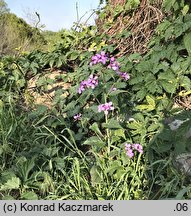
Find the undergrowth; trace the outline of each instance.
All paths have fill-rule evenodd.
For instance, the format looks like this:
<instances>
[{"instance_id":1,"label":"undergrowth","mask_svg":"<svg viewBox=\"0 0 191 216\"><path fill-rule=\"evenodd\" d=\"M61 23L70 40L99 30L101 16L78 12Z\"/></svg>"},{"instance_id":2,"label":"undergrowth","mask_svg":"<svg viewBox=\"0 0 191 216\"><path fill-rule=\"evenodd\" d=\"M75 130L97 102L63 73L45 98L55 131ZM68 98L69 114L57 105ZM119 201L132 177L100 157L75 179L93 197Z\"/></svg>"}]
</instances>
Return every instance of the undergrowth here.
<instances>
[{"instance_id":1,"label":"undergrowth","mask_svg":"<svg viewBox=\"0 0 191 216\"><path fill-rule=\"evenodd\" d=\"M169 15L157 27L148 47L149 51L145 54L136 53L126 56L119 55L115 44L107 44L107 36L97 34L96 28L82 26L78 31L65 32L60 41L51 52L36 51L16 57L10 56L3 56L0 61L0 86L1 90L0 107L0 161L1 165L0 184L0 193L1 199L87 199L110 200L151 199L190 199L190 183L187 175L176 168L174 161L177 156L186 153L190 153L190 113L188 104L185 104L185 100L190 94L191 83L190 70L190 28L191 24L189 5L185 5L183 1L179 1L175 4L171 1L165 0L163 10ZM29 102L26 97L28 81L37 76L37 85L32 91L43 94L48 92L48 87L61 80L71 85L68 89L55 89L55 94L51 101L51 108L44 105L35 105L35 97ZM43 73L53 73L57 70L63 72L56 79L44 78ZM183 106L176 107L178 102ZM139 5L131 10L136 10Z\"/></svg>"}]
</instances>

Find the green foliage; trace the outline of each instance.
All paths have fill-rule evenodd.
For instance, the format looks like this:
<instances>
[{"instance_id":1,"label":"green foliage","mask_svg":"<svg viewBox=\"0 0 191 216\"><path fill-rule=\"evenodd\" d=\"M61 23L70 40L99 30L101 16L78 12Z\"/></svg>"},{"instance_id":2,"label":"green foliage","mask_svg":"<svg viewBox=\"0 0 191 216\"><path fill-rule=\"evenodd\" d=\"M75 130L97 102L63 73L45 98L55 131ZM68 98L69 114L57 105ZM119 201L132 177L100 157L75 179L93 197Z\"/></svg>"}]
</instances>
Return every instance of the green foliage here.
<instances>
[{"instance_id":1,"label":"green foliage","mask_svg":"<svg viewBox=\"0 0 191 216\"><path fill-rule=\"evenodd\" d=\"M128 56L122 56L116 59L120 64L120 71L129 72L130 79L126 80L113 70L108 68L109 60L107 60L105 65L101 63L90 65L91 57L103 50L107 53L108 57L115 57L117 50L113 45L107 44L107 35L97 35L95 27L81 25L78 29L64 30L57 33L46 32L45 36L49 42L49 51L35 51L16 57L3 56L0 61L0 82L1 86L0 103L0 163L1 167L0 182L1 199L87 199L110 200L184 198L190 198L190 191L183 176L176 170L173 164L173 158L177 155L191 151L190 144L190 111L174 112L174 98L184 94L189 95L191 86L190 67L190 35L191 19L188 6L181 1L163 1L164 10L170 15L156 28L156 33L150 42L148 52L141 56L138 52ZM43 104L34 108L28 107L24 111L24 93L26 93L28 81L31 77L36 77L37 83L36 92L47 92L48 86L53 85L58 81L69 82L71 86L67 89L56 89L52 101L51 110ZM125 11L119 5L114 12L114 19L123 13L131 13L139 7L140 1L128 1L125 5ZM141 143L143 147L143 154L136 152L133 158L127 157L124 143ZM98 84L92 88L87 88L80 93L78 91L82 81L87 80L92 75L97 76ZM166 120L169 116L184 121L178 129L172 130ZM109 110L108 114L98 111L98 105L111 101L115 110ZM55 68L68 72L53 79L47 78L45 72L54 73ZM128 37L130 33L123 31L118 37ZM82 114L78 119L74 119L75 114ZM67 96L63 94L67 92Z\"/></svg>"},{"instance_id":2,"label":"green foliage","mask_svg":"<svg viewBox=\"0 0 191 216\"><path fill-rule=\"evenodd\" d=\"M35 49L42 48L46 43L45 39L37 28L33 28L24 21L23 19L19 18L14 14L10 13L2 13L4 14L0 14L0 26L1 30L0 37L1 41L0 52L0 56L7 54L15 54L33 50Z\"/></svg>"}]
</instances>

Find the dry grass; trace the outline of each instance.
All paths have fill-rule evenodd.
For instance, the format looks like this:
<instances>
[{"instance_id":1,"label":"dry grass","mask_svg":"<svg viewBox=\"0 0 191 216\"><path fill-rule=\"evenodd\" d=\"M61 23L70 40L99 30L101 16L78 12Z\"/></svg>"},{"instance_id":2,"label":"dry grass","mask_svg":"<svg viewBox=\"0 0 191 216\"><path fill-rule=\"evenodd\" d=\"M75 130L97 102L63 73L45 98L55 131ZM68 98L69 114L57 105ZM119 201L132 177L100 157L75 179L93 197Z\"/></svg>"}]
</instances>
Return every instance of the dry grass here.
<instances>
[{"instance_id":1,"label":"dry grass","mask_svg":"<svg viewBox=\"0 0 191 216\"><path fill-rule=\"evenodd\" d=\"M105 29L104 24L108 22L108 20L112 19L113 14L112 13L113 8L109 11L105 19L103 20L98 19L97 22L99 32L110 36L111 39L109 41L110 44L115 44L117 49L119 50L118 56L125 55L133 53L138 53L142 54L147 52L147 45L154 33L156 26L164 19L165 15L162 11L162 0L158 0L154 1L151 5L148 0L142 0L140 5L137 9L133 11L133 10L126 14L126 11L122 12L117 18L108 29ZM119 4L123 6L126 1L122 0L111 0L110 3L111 7L114 8ZM120 38L116 38L115 36L125 30L131 31L131 35L128 37Z\"/></svg>"},{"instance_id":2,"label":"dry grass","mask_svg":"<svg viewBox=\"0 0 191 216\"><path fill-rule=\"evenodd\" d=\"M43 73L39 74L29 80L28 83L27 89L25 93L25 100L26 104L31 105L34 107L36 105L44 105L51 109L53 105L54 95L55 97L55 92L60 89L64 90L62 95L60 96L63 97L67 97L69 93L68 94L68 90L71 86L71 85L68 81L67 83L58 78L61 76L59 75L65 75L67 76L66 72L59 70L53 71L47 70L49 71L44 71ZM39 88L38 83L39 78L41 78L42 76L45 80L49 79L53 80L53 83L52 84L48 84L44 86L46 88Z\"/></svg>"},{"instance_id":3,"label":"dry grass","mask_svg":"<svg viewBox=\"0 0 191 216\"><path fill-rule=\"evenodd\" d=\"M177 96L175 99L175 107L182 108L186 110L191 110L191 95L187 95L189 96L182 96L184 97Z\"/></svg>"}]
</instances>

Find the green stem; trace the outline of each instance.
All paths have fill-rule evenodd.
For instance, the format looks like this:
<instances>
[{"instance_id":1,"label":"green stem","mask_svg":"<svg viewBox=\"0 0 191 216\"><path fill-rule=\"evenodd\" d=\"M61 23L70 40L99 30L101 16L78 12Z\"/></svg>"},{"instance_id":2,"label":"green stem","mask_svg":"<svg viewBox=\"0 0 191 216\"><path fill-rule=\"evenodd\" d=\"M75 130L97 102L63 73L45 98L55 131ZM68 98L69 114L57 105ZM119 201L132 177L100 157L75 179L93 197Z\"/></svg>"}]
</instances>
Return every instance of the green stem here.
<instances>
[{"instance_id":1,"label":"green stem","mask_svg":"<svg viewBox=\"0 0 191 216\"><path fill-rule=\"evenodd\" d=\"M107 153L108 151L108 157L110 153L111 144L110 139L110 132L108 128L106 128L107 140L107 151L108 149ZM105 115L105 120L106 126L108 123L108 117L106 113ZM105 104L107 101L107 95L105 95Z\"/></svg>"}]
</instances>

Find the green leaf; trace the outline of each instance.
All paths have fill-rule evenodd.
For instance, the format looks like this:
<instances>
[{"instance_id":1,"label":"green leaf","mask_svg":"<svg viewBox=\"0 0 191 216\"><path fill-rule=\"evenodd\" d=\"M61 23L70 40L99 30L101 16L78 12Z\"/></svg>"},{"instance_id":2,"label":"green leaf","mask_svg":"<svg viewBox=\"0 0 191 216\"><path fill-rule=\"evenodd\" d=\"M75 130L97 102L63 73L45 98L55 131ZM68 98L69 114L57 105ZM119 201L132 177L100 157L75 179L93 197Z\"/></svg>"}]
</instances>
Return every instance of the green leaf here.
<instances>
[{"instance_id":1,"label":"green leaf","mask_svg":"<svg viewBox=\"0 0 191 216\"><path fill-rule=\"evenodd\" d=\"M148 104L149 105L145 104L136 106L137 109L141 110L145 110L150 111L154 110L156 106L155 101L152 97L147 95L146 98L146 100Z\"/></svg>"},{"instance_id":2,"label":"green leaf","mask_svg":"<svg viewBox=\"0 0 191 216\"><path fill-rule=\"evenodd\" d=\"M30 115L35 117L36 116L40 115L45 114L48 109L48 107L44 105L39 105L41 104L37 105L37 109L31 112Z\"/></svg>"},{"instance_id":3,"label":"green leaf","mask_svg":"<svg viewBox=\"0 0 191 216\"><path fill-rule=\"evenodd\" d=\"M124 82L117 82L116 84L115 82L115 86L117 89L124 88L125 88L127 84Z\"/></svg>"},{"instance_id":4,"label":"green leaf","mask_svg":"<svg viewBox=\"0 0 191 216\"><path fill-rule=\"evenodd\" d=\"M77 59L79 56L79 52L77 51L72 51L71 55L70 56L70 60L72 60L72 61Z\"/></svg>"},{"instance_id":5,"label":"green leaf","mask_svg":"<svg viewBox=\"0 0 191 216\"><path fill-rule=\"evenodd\" d=\"M121 129L122 127L117 120L113 119L111 119L107 122L109 123L104 123L101 125L105 128L114 129Z\"/></svg>"},{"instance_id":6,"label":"green leaf","mask_svg":"<svg viewBox=\"0 0 191 216\"><path fill-rule=\"evenodd\" d=\"M189 5L185 5L183 9L182 8L182 13L184 17L188 12L189 10Z\"/></svg>"},{"instance_id":7,"label":"green leaf","mask_svg":"<svg viewBox=\"0 0 191 216\"><path fill-rule=\"evenodd\" d=\"M129 80L129 84L132 85L140 83L144 80L144 77L141 75L134 77L133 78Z\"/></svg>"},{"instance_id":8,"label":"green leaf","mask_svg":"<svg viewBox=\"0 0 191 216\"><path fill-rule=\"evenodd\" d=\"M132 1L127 1L127 3L125 5L125 10L127 10L127 11L132 9L136 9L139 5L140 4L140 0L132 0L134 1L130 0Z\"/></svg>"},{"instance_id":9,"label":"green leaf","mask_svg":"<svg viewBox=\"0 0 191 216\"><path fill-rule=\"evenodd\" d=\"M188 192L190 191L190 187L188 187L190 186L186 187L180 190L176 196L177 197L175 199L179 200L183 200L184 199L184 195Z\"/></svg>"},{"instance_id":10,"label":"green leaf","mask_svg":"<svg viewBox=\"0 0 191 216\"><path fill-rule=\"evenodd\" d=\"M137 105L136 108L140 110L145 110L150 111L154 110L153 106L151 105Z\"/></svg>"},{"instance_id":11,"label":"green leaf","mask_svg":"<svg viewBox=\"0 0 191 216\"><path fill-rule=\"evenodd\" d=\"M12 177L12 178L5 183L5 184L1 186L0 190L5 190L18 189L20 185L20 179L17 177Z\"/></svg>"},{"instance_id":12,"label":"green leaf","mask_svg":"<svg viewBox=\"0 0 191 216\"><path fill-rule=\"evenodd\" d=\"M121 93L124 93L128 91L122 90L114 90L116 91L112 91L108 94L111 96L115 96Z\"/></svg>"},{"instance_id":13,"label":"green leaf","mask_svg":"<svg viewBox=\"0 0 191 216\"><path fill-rule=\"evenodd\" d=\"M101 139L96 136L93 136L89 138L82 144L85 145L94 145L98 147L104 147L105 146L105 142L101 140Z\"/></svg>"},{"instance_id":14,"label":"green leaf","mask_svg":"<svg viewBox=\"0 0 191 216\"><path fill-rule=\"evenodd\" d=\"M184 43L185 47L189 54L190 56L191 50L191 39L190 41L191 36L191 32L190 32L186 34L185 34L183 38Z\"/></svg>"},{"instance_id":15,"label":"green leaf","mask_svg":"<svg viewBox=\"0 0 191 216\"><path fill-rule=\"evenodd\" d=\"M136 94L136 98L142 100L143 100L147 93L146 89L143 89L139 90Z\"/></svg>"},{"instance_id":16,"label":"green leaf","mask_svg":"<svg viewBox=\"0 0 191 216\"><path fill-rule=\"evenodd\" d=\"M56 67L58 67L58 68L62 66L63 63L61 57L59 57L57 62L56 63Z\"/></svg>"},{"instance_id":17,"label":"green leaf","mask_svg":"<svg viewBox=\"0 0 191 216\"><path fill-rule=\"evenodd\" d=\"M18 175L20 178L22 182L22 183L26 183L29 178L29 174L32 169L34 168L35 164L34 160L36 159L34 157L29 160L25 160L27 159L25 157L21 157L21 158L17 164L16 166L18 174Z\"/></svg>"},{"instance_id":18,"label":"green leaf","mask_svg":"<svg viewBox=\"0 0 191 216\"><path fill-rule=\"evenodd\" d=\"M158 129L160 125L155 123L154 123L150 125L147 130L149 131L147 132L152 132L157 130Z\"/></svg>"},{"instance_id":19,"label":"green leaf","mask_svg":"<svg viewBox=\"0 0 191 216\"><path fill-rule=\"evenodd\" d=\"M160 81L160 83L166 92L171 93L175 93L176 89L176 83L165 81L163 80L164 81Z\"/></svg>"},{"instance_id":20,"label":"green leaf","mask_svg":"<svg viewBox=\"0 0 191 216\"><path fill-rule=\"evenodd\" d=\"M99 135L103 137L103 135L100 130L98 125L95 121L90 127L91 130Z\"/></svg>"},{"instance_id":21,"label":"green leaf","mask_svg":"<svg viewBox=\"0 0 191 216\"><path fill-rule=\"evenodd\" d=\"M171 22L167 20L164 20L162 23L158 24L156 30L158 33L162 33L163 32L168 28L169 28L169 27L171 24Z\"/></svg>"},{"instance_id":22,"label":"green leaf","mask_svg":"<svg viewBox=\"0 0 191 216\"><path fill-rule=\"evenodd\" d=\"M127 172L122 165L120 168L119 166L119 168L116 172L116 174L114 174L115 179L120 180L123 175L127 173Z\"/></svg>"},{"instance_id":23,"label":"green leaf","mask_svg":"<svg viewBox=\"0 0 191 216\"><path fill-rule=\"evenodd\" d=\"M111 161L108 168L106 172L110 174L111 175L113 175L115 171L116 171L121 168L121 162L116 160L117 161Z\"/></svg>"},{"instance_id":24,"label":"green leaf","mask_svg":"<svg viewBox=\"0 0 191 216\"><path fill-rule=\"evenodd\" d=\"M49 66L52 68L55 62L54 58L53 60L52 58L49 63Z\"/></svg>"},{"instance_id":25,"label":"green leaf","mask_svg":"<svg viewBox=\"0 0 191 216\"><path fill-rule=\"evenodd\" d=\"M6 196L1 197L1 200L15 200L14 197L13 197L9 195L4 195Z\"/></svg>"},{"instance_id":26,"label":"green leaf","mask_svg":"<svg viewBox=\"0 0 191 216\"><path fill-rule=\"evenodd\" d=\"M184 87L188 92L191 88L191 81L187 76L183 76L181 79L180 84L180 86Z\"/></svg>"},{"instance_id":27,"label":"green leaf","mask_svg":"<svg viewBox=\"0 0 191 216\"><path fill-rule=\"evenodd\" d=\"M164 0L163 3L163 7L164 7L166 11L170 11L170 10L173 6L176 1L177 0Z\"/></svg>"},{"instance_id":28,"label":"green leaf","mask_svg":"<svg viewBox=\"0 0 191 216\"><path fill-rule=\"evenodd\" d=\"M123 11L124 9L122 5L118 4L115 9L114 12L113 17L115 18L120 15Z\"/></svg>"},{"instance_id":29,"label":"green leaf","mask_svg":"<svg viewBox=\"0 0 191 216\"><path fill-rule=\"evenodd\" d=\"M147 100L148 104L152 106L154 110L156 103L155 105L155 101L151 96L147 95L146 98L146 102Z\"/></svg>"},{"instance_id":30,"label":"green leaf","mask_svg":"<svg viewBox=\"0 0 191 216\"><path fill-rule=\"evenodd\" d=\"M138 130L142 127L142 123L137 121L133 121L133 122L128 123L128 128L136 130Z\"/></svg>"},{"instance_id":31,"label":"green leaf","mask_svg":"<svg viewBox=\"0 0 191 216\"><path fill-rule=\"evenodd\" d=\"M99 167L95 165L91 168L90 173L91 177L91 181L93 185L98 184L100 184L102 181L101 171Z\"/></svg>"},{"instance_id":32,"label":"green leaf","mask_svg":"<svg viewBox=\"0 0 191 216\"><path fill-rule=\"evenodd\" d=\"M32 191L28 192L26 192L21 195L21 199L26 200L38 200L38 197L36 193Z\"/></svg>"},{"instance_id":33,"label":"green leaf","mask_svg":"<svg viewBox=\"0 0 191 216\"><path fill-rule=\"evenodd\" d=\"M114 131L114 136L121 137L125 139L126 139L125 132L125 130L123 129L118 129Z\"/></svg>"},{"instance_id":34,"label":"green leaf","mask_svg":"<svg viewBox=\"0 0 191 216\"><path fill-rule=\"evenodd\" d=\"M160 73L158 77L160 79L165 80L172 81L176 78L174 74L169 70L163 73Z\"/></svg>"},{"instance_id":35,"label":"green leaf","mask_svg":"<svg viewBox=\"0 0 191 216\"><path fill-rule=\"evenodd\" d=\"M74 109L75 105L76 107L77 101L73 100L75 101L72 101L66 105L66 106L63 111L64 111L64 112L69 110Z\"/></svg>"}]
</instances>

